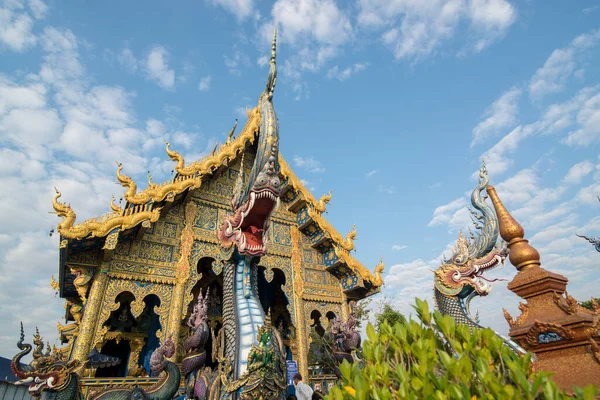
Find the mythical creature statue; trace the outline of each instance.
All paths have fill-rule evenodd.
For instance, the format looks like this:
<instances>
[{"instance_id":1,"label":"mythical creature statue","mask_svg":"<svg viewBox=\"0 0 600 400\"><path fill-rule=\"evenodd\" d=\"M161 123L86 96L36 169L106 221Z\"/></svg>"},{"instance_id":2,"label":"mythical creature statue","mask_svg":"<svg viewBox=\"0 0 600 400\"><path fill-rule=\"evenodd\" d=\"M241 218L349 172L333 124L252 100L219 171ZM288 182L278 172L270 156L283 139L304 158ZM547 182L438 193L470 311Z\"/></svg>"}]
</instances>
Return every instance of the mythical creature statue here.
<instances>
[{"instance_id":1,"label":"mythical creature statue","mask_svg":"<svg viewBox=\"0 0 600 400\"><path fill-rule=\"evenodd\" d=\"M49 400L69 400L81 398L78 373L85 367L111 366L121 363L118 358L102 355L95 353L91 354L86 364L76 360L66 361L61 353L48 345L45 353L43 341L37 329L34 338L35 349L32 354L34 360L28 365L21 364L21 359L31 352L32 346L24 342L25 338L22 323L21 325L20 339L16 345L21 351L15 355L11 361L11 371L20 379L16 384L29 386L29 394L36 399L42 397Z\"/></svg>"},{"instance_id":2,"label":"mythical creature statue","mask_svg":"<svg viewBox=\"0 0 600 400\"><path fill-rule=\"evenodd\" d=\"M351 352L361 348L361 339L360 334L357 330L356 319L354 311L353 309L349 315L347 321L343 323L340 319L335 318L331 327L330 332L335 341L335 345L333 350L333 354L337 362L341 364L345 359L351 364L354 360ZM336 370L336 375L338 375L340 371Z\"/></svg>"},{"instance_id":3,"label":"mythical creature statue","mask_svg":"<svg viewBox=\"0 0 600 400\"><path fill-rule=\"evenodd\" d=\"M204 347L209 339L210 331L207 321L208 299L208 293L203 297L201 289L197 301L194 307L187 324L191 329L191 335L185 340L183 345L185 353L181 366L182 372L185 377L185 390L187 399L203 399L207 398L209 393L210 381L207 381L206 376L200 376L205 372L201 370L206 360L206 352ZM214 379L211 373L210 377Z\"/></svg>"},{"instance_id":4,"label":"mythical creature statue","mask_svg":"<svg viewBox=\"0 0 600 400\"><path fill-rule=\"evenodd\" d=\"M175 346L170 336L160 347L153 352L150 361L150 366L153 372L157 375L164 372L157 383L150 388L146 390L140 388L128 389L119 389L121 388L108 389L99 393L95 393L88 396L88 400L126 400L130 399L135 400L147 399L162 400L171 400L176 394L179 388L180 382L180 371L178 365L166 359L172 357L175 353Z\"/></svg>"},{"instance_id":5,"label":"mythical creature statue","mask_svg":"<svg viewBox=\"0 0 600 400\"><path fill-rule=\"evenodd\" d=\"M250 350L248 358L248 367L242 376L238 379L226 383L226 391L239 393L240 400L273 400L283 398L287 385L285 377L279 372L285 364L285 358L283 350L278 343L282 343L278 331L271 326L270 315L268 315L264 325L259 327L257 337L258 344L253 344Z\"/></svg>"},{"instance_id":6,"label":"mythical creature statue","mask_svg":"<svg viewBox=\"0 0 600 400\"><path fill-rule=\"evenodd\" d=\"M600 252L600 236L598 237L588 236L575 234L577 236L586 240L591 243L594 247L596 251ZM598 200L600 201L600 196L598 196Z\"/></svg>"},{"instance_id":7,"label":"mythical creature statue","mask_svg":"<svg viewBox=\"0 0 600 400\"><path fill-rule=\"evenodd\" d=\"M279 155L278 151L279 143L278 123L273 106L272 101L276 80L276 46L274 34L269 73L265 90L259 100L260 122L256 155L249 176L245 180L244 163L243 159L231 202L232 212L226 216L217 234L222 245L226 250L222 258L225 262L223 274L223 327L220 333L223 343L224 358L231 362L231 377L226 377L221 373L220 381L225 382L228 378L235 382L246 374L251 351L259 334L259 328L265 325L265 315L258 297L256 261L258 257L266 254L270 216L278 205L281 189ZM231 386L223 385L222 389L234 397L239 393L247 392L243 386L231 393ZM274 372L285 381L285 367L279 364ZM277 335L273 335L274 345L278 352L282 339ZM255 382L249 378L244 382Z\"/></svg>"},{"instance_id":8,"label":"mythical creature statue","mask_svg":"<svg viewBox=\"0 0 600 400\"><path fill-rule=\"evenodd\" d=\"M497 244L498 238L498 223L496 215L492 207L486 203L487 193L482 194L489 184L488 173L484 162L479 172L479 184L473 191L471 195L471 203L476 210L469 208L475 227L479 230L478 235L471 234L469 238L464 237L461 231L452 256L448 259L444 260L442 265L434 272L434 298L437 309L443 314L452 316L458 323L465 324L472 328L483 328L470 314L470 302L476 296L485 296L489 294L492 288L490 283L499 279L489 279L484 277L485 273L503 264L508 255L508 251L504 242ZM500 335L513 350L520 352L525 352L521 348L509 339Z\"/></svg>"}]
</instances>

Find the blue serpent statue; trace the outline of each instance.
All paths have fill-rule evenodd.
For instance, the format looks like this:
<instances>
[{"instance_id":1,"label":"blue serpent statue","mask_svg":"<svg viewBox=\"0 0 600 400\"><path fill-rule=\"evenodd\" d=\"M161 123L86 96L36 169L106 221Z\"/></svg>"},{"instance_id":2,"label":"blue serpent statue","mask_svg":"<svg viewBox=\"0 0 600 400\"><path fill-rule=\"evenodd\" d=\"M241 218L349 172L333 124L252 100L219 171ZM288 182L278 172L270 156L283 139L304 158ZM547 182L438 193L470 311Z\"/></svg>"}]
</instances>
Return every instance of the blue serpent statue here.
<instances>
[{"instance_id":1,"label":"blue serpent statue","mask_svg":"<svg viewBox=\"0 0 600 400\"><path fill-rule=\"evenodd\" d=\"M243 159L231 202L232 212L226 216L217 236L225 250L222 259L226 260L223 272L223 327L219 333L219 352L221 398L260 399L274 399L285 398L286 381L285 376L285 361L281 337L266 319L258 296L257 281L257 264L259 257L266 254L271 215L278 205L281 191L279 156L279 140L278 123L272 101L276 80L276 42L274 33L269 72L265 90L259 99L260 123L255 158L247 180L245 178ZM209 398L217 397L216 383ZM272 357L261 356L261 362L257 361L258 354L272 354Z\"/></svg>"},{"instance_id":2,"label":"blue serpent statue","mask_svg":"<svg viewBox=\"0 0 600 400\"><path fill-rule=\"evenodd\" d=\"M485 296L489 294L492 288L489 282L493 282L499 279L488 279L484 277L485 273L503 264L508 255L508 251L504 243L497 244L499 234L497 217L492 207L486 201L488 192L482 193L488 188L489 180L485 162L479 172L479 184L473 191L471 195L471 202L474 208L470 210L478 235L471 234L469 238L464 238L461 231L452 256L444 261L434 273L434 299L436 306L441 313L453 317L457 323L465 324L472 328L484 328L470 315L470 301L477 296ZM514 352L524 354L524 350L508 338L497 333Z\"/></svg>"}]
</instances>

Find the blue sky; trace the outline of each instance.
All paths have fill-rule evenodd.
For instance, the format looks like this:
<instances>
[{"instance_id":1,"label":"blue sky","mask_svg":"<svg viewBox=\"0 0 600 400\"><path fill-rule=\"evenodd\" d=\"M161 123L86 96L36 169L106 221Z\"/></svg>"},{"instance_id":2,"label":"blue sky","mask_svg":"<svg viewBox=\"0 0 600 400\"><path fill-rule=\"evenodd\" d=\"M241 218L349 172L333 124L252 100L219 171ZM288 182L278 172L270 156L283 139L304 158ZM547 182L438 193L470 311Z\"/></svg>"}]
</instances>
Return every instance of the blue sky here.
<instances>
[{"instance_id":1,"label":"blue sky","mask_svg":"<svg viewBox=\"0 0 600 400\"><path fill-rule=\"evenodd\" d=\"M431 271L469 221L465 206L483 155L502 200L525 227L526 235L541 252L543 266L570 278L569 292L581 301L596 294L600 255L573 233L600 235L600 121L600 6L594 1L439 0L424 2L405 0L282 0L272 1L234 0L186 1L173 6L158 2L111 4L101 2L73 3L38 0L5 0L0 7L0 191L0 320L0 355L12 356L21 318L30 332L36 322L47 339L54 340L63 309L47 283L57 270L57 235L47 236L58 220L50 212L53 185L58 186L81 220L107 212L110 198L123 192L114 179L115 161L123 162L125 172L144 183L149 169L157 182L169 178L172 164L163 151L166 138L191 161L211 151L217 141L223 141L236 118L245 119L245 107L253 107L264 87L272 28L278 27L278 79L274 102L280 122L281 152L317 198L331 189L334 193L326 216L343 233L357 224L356 257L372 269L381 256L387 264L383 294L407 314L415 296L429 299L433 290ZM484 324L506 333L501 306L515 314L519 299L497 282L490 296L472 302ZM493 276L511 278L515 271L509 264Z\"/></svg>"}]
</instances>

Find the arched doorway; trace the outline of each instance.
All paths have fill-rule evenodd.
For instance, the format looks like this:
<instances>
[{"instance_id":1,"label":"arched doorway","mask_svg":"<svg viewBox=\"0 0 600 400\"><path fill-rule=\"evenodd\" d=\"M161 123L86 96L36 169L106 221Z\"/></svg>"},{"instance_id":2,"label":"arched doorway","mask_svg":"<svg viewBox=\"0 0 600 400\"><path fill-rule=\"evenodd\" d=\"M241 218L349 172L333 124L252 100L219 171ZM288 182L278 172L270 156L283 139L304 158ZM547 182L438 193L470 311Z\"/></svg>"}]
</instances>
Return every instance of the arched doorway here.
<instances>
[{"instance_id":1,"label":"arched doorway","mask_svg":"<svg viewBox=\"0 0 600 400\"><path fill-rule=\"evenodd\" d=\"M222 278L222 274L216 275L212 269L212 265L215 260L210 257L204 257L199 260L197 267L197 271L202 277L195 285L192 290L194 300L188 306L188 310L184 322L186 327L193 308L197 300L201 289L203 296L208 295L208 324L215 337L223 325L222 312L223 284ZM205 366L214 369L218 364L212 360L212 337L209 338L204 348L207 354ZM187 331L186 336L190 334L190 330Z\"/></svg>"},{"instance_id":2,"label":"arched doorway","mask_svg":"<svg viewBox=\"0 0 600 400\"><path fill-rule=\"evenodd\" d=\"M286 280L285 274L279 269L273 269L273 278L270 283L266 279L265 274L266 268L259 265L258 282L258 287L259 299L265 313L270 311L272 324L279 332L283 340L286 350L286 358L292 360L291 343L291 334L293 330L290 314L288 310L289 300L283 290Z\"/></svg>"},{"instance_id":3,"label":"arched doorway","mask_svg":"<svg viewBox=\"0 0 600 400\"><path fill-rule=\"evenodd\" d=\"M136 330L145 336L145 343L140 352L138 362L139 366L143 368L148 375L152 376L152 372L150 366L150 358L152 354L160 345L160 341L156 335L157 331L161 328L159 317L155 310L155 308L160 306L160 300L157 295L152 294L146 296L143 300L145 304L144 309L136 321Z\"/></svg>"},{"instance_id":4,"label":"arched doorway","mask_svg":"<svg viewBox=\"0 0 600 400\"><path fill-rule=\"evenodd\" d=\"M118 365L109 367L97 368L95 377L126 377L128 370L128 363L131 351L131 347L127 340L119 339L112 339L105 342L100 351L103 354L119 358L122 362ZM110 315L103 325L107 327L109 332L113 332L130 333L137 325L136 321L131 312L131 304L135 299L134 295L130 292L121 292L115 299L115 303L119 303L119 307L114 311Z\"/></svg>"}]
</instances>

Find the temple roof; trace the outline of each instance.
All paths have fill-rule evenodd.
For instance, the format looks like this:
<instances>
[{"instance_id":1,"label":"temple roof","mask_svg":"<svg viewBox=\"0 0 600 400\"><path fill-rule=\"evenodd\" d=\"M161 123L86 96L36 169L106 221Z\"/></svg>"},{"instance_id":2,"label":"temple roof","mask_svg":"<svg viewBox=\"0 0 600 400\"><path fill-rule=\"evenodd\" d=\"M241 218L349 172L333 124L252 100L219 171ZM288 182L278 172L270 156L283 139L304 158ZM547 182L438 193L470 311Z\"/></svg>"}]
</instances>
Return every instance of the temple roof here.
<instances>
[{"instance_id":1,"label":"temple roof","mask_svg":"<svg viewBox=\"0 0 600 400\"><path fill-rule=\"evenodd\" d=\"M76 225L76 214L70 206L58 200L61 195L58 191L53 201L54 211L64 219L58 225L58 231L61 236L61 248L66 246L66 240L75 241L94 238L103 238L112 233L127 231L141 224L147 225L159 220L162 202L171 201L178 195L190 189L199 188L203 181L211 176L220 166L226 166L255 141L260 126L260 113L257 107L248 111L248 121L239 135L233 141L231 132L224 144L216 147L210 154L199 160L187 165L183 157L166 142L166 152L171 159L176 162L176 175L174 179L158 184L149 181L149 187L138 192L136 183L129 177L122 173L123 165L118 163L117 178L126 191L124 197L128 204L123 208L115 204L114 197L110 204L111 211L99 217L89 219ZM375 275L351 255L350 251L354 249L355 227L344 237L321 215L326 209L326 205L331 198L331 192L317 200L298 178L280 153L281 177L287 184L284 191L293 190L299 194L298 198L307 205L306 210L308 219L316 224L333 243L336 256L359 275L363 280L371 282L374 287L379 287L383 282L380 275L383 270L383 263L378 264Z\"/></svg>"},{"instance_id":2,"label":"temple roof","mask_svg":"<svg viewBox=\"0 0 600 400\"><path fill-rule=\"evenodd\" d=\"M116 174L118 181L126 190L124 197L127 203L124 209L116 204L114 197L110 205L111 211L99 217L76 224L76 214L70 205L59 201L61 194L57 189L53 202L54 209L57 215L63 218L57 229L61 236L60 248L97 246L105 238L104 249L114 248L116 236L140 225L148 227L159 219L162 207L167 202L172 202L175 197L192 189L197 189L220 168L228 165L254 143L259 133L261 122L261 113L258 106L247 111L248 119L242 131L233 139L236 124L230 132L224 144L216 146L210 154L186 166L183 156L171 148L169 143L165 141L167 154L175 163L176 176L171 180L158 184L153 182L150 174L147 188L138 192L136 181L123 173L124 166L119 162ZM375 275L351 255L350 251L354 249L355 227L344 237L322 216L331 197L331 192L317 201L297 177L281 155L279 154L281 180L285 183L282 193L291 205L287 208L296 214L296 219L299 227L312 234L315 246L320 248L324 256L325 263L332 273L347 277L344 265L354 272L355 278L348 284L353 287L359 285L371 293L382 285L383 261L375 269ZM275 37L274 35L271 64L266 91L260 96L272 96L275 83Z\"/></svg>"}]
</instances>

